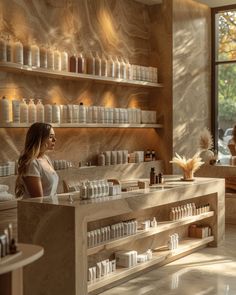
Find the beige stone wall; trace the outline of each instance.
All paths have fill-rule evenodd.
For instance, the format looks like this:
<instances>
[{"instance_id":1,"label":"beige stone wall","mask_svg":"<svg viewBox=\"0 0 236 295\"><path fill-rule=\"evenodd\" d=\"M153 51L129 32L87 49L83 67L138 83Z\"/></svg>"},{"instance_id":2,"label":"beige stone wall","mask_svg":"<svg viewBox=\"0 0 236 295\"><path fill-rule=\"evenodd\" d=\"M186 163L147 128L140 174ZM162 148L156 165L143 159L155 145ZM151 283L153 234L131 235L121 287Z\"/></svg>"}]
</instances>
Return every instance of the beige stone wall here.
<instances>
[{"instance_id":1,"label":"beige stone wall","mask_svg":"<svg viewBox=\"0 0 236 295\"><path fill-rule=\"evenodd\" d=\"M175 0L173 9L173 152L177 152L182 155L192 156L197 150L198 140L199 134L204 127L210 127L210 86L211 82L210 78L210 65L211 61L210 56L211 52L210 17L210 8L190 0Z\"/></svg>"}]
</instances>

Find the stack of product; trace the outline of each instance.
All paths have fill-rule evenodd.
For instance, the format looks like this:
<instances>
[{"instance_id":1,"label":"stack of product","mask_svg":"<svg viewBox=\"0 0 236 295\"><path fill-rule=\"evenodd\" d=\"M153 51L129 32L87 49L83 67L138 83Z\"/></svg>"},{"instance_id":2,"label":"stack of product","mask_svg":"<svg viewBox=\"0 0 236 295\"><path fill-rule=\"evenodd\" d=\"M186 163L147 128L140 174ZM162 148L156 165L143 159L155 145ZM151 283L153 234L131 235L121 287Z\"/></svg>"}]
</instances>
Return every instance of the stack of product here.
<instances>
[{"instance_id":1,"label":"stack of product","mask_svg":"<svg viewBox=\"0 0 236 295\"><path fill-rule=\"evenodd\" d=\"M9 188L9 186L7 185L0 184L0 201L6 201L13 200L14 198L14 196L8 192Z\"/></svg>"},{"instance_id":2,"label":"stack of product","mask_svg":"<svg viewBox=\"0 0 236 295\"><path fill-rule=\"evenodd\" d=\"M179 242L179 235L176 233L173 234L169 236L168 245L168 249L170 250L174 250L178 248Z\"/></svg>"},{"instance_id":3,"label":"stack of product","mask_svg":"<svg viewBox=\"0 0 236 295\"><path fill-rule=\"evenodd\" d=\"M205 238L211 236L212 232L211 228L210 226L200 225L193 224L189 226L189 236L193 238Z\"/></svg>"},{"instance_id":4,"label":"stack of product","mask_svg":"<svg viewBox=\"0 0 236 295\"><path fill-rule=\"evenodd\" d=\"M106 277L107 275L116 271L116 260L113 260L109 261L109 259L105 259L105 260L96 263L96 266L88 268L88 281L93 282L97 279L96 278Z\"/></svg>"},{"instance_id":5,"label":"stack of product","mask_svg":"<svg viewBox=\"0 0 236 295\"><path fill-rule=\"evenodd\" d=\"M12 224L9 224L7 228L5 229L3 234L0 234L0 259L10 254L14 254L18 251L17 250L15 243L15 239L13 237L13 231Z\"/></svg>"},{"instance_id":6,"label":"stack of product","mask_svg":"<svg viewBox=\"0 0 236 295\"><path fill-rule=\"evenodd\" d=\"M15 162L13 161L8 161L8 162L1 164L0 165L0 177L5 176L14 175L15 173Z\"/></svg>"},{"instance_id":7,"label":"stack of product","mask_svg":"<svg viewBox=\"0 0 236 295\"><path fill-rule=\"evenodd\" d=\"M112 239L117 239L126 236L132 235L137 233L137 221L135 220L129 220L127 221L126 221L104 227L91 231L90 230L87 234L87 238L88 248L93 247L101 243L107 242L108 241Z\"/></svg>"},{"instance_id":8,"label":"stack of product","mask_svg":"<svg viewBox=\"0 0 236 295\"><path fill-rule=\"evenodd\" d=\"M53 165L55 170L67 169L68 168L72 167L72 162L71 162L64 160L53 160Z\"/></svg>"}]
</instances>

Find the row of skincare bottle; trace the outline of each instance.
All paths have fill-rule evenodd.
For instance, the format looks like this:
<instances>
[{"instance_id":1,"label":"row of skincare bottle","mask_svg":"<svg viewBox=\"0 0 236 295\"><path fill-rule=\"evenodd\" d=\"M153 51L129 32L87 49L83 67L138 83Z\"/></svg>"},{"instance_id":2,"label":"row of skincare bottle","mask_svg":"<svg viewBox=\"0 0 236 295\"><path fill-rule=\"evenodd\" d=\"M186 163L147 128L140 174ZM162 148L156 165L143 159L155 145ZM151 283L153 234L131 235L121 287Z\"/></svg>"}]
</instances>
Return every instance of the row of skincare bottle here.
<instances>
[{"instance_id":1,"label":"row of skincare bottle","mask_svg":"<svg viewBox=\"0 0 236 295\"><path fill-rule=\"evenodd\" d=\"M170 250L174 250L178 248L179 244L179 235L176 233L173 234L169 236L168 245L168 249Z\"/></svg>"},{"instance_id":2,"label":"row of skincare bottle","mask_svg":"<svg viewBox=\"0 0 236 295\"><path fill-rule=\"evenodd\" d=\"M177 220L187 217L192 216L197 214L196 210L196 206L195 203L189 203L187 204L175 207L172 207L170 213L170 220L174 221Z\"/></svg>"},{"instance_id":3,"label":"row of skincare bottle","mask_svg":"<svg viewBox=\"0 0 236 295\"><path fill-rule=\"evenodd\" d=\"M95 181L90 181L82 182L80 188L80 195L82 199L92 199L100 197L104 197L109 195L109 186L107 180L93 180Z\"/></svg>"},{"instance_id":4,"label":"row of skincare bottle","mask_svg":"<svg viewBox=\"0 0 236 295\"><path fill-rule=\"evenodd\" d=\"M112 260L106 259L96 263L96 266L90 267L88 269L88 281L92 283L96 281L96 279L100 279L101 277L105 277L110 274L116 271L116 260Z\"/></svg>"}]
</instances>

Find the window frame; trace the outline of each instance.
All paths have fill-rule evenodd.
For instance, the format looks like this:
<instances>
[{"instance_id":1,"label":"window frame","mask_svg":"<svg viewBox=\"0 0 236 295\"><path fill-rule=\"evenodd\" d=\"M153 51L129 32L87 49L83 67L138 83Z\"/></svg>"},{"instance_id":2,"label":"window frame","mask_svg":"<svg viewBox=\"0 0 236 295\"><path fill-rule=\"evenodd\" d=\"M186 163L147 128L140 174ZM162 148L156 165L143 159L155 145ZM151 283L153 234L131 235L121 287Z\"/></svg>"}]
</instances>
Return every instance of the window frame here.
<instances>
[{"instance_id":1,"label":"window frame","mask_svg":"<svg viewBox=\"0 0 236 295\"><path fill-rule=\"evenodd\" d=\"M222 12L224 12L230 10L236 10L236 4L225 6L213 8L211 10L211 30L212 40L211 45L212 43L211 56L211 73L212 77L211 94L211 128L213 136L214 149L218 151L218 136L219 138L218 129L218 90L217 92L218 86L218 77L216 69L218 65L222 64L226 64L235 63L236 65L236 60L224 61L220 61L216 60L216 14Z\"/></svg>"}]
</instances>

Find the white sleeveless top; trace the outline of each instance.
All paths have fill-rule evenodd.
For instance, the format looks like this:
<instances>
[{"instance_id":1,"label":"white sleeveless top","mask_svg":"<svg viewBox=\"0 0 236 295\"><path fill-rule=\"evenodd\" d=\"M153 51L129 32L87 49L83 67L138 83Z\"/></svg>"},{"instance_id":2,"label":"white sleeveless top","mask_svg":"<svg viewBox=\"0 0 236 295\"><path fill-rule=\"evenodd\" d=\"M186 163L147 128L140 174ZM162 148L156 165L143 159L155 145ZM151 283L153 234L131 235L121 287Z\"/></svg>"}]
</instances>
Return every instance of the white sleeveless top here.
<instances>
[{"instance_id":1,"label":"white sleeveless top","mask_svg":"<svg viewBox=\"0 0 236 295\"><path fill-rule=\"evenodd\" d=\"M29 198L31 197L24 182L24 177L28 176L39 177L41 178L43 192L43 196L53 196L56 194L59 180L59 178L49 158L45 155L44 156L33 160L29 165L26 172L23 176L22 179L24 186L25 189L24 198Z\"/></svg>"}]
</instances>

